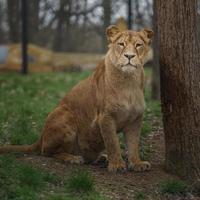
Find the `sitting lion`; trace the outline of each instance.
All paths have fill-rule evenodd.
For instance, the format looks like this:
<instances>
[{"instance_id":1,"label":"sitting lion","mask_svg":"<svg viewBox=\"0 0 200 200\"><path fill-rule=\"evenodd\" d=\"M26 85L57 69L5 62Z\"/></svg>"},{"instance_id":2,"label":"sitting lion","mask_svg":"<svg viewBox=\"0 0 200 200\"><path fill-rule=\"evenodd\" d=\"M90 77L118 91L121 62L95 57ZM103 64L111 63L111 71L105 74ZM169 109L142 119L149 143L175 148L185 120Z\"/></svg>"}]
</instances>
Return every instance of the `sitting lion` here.
<instances>
[{"instance_id":1,"label":"sitting lion","mask_svg":"<svg viewBox=\"0 0 200 200\"><path fill-rule=\"evenodd\" d=\"M138 153L140 133L142 122L142 117L145 105L143 92L144 88L144 73L143 66L149 50L149 45L153 36L153 31L146 29L138 32L127 30L123 32L113 25L107 28L106 32L109 43L109 49L104 59L97 67L90 77L82 81L71 89L71 90L63 99L53 112L49 114L40 139L35 144L29 145L5 145L0 148L0 153L17 152L31 153L36 152L42 155L51 156L66 162L74 163L91 162L95 161L103 150L106 150L108 161L108 171L126 171L126 165L121 156L119 140L117 134L122 130L124 134L128 152L128 169L138 171L150 170L150 162L145 161L141 161Z\"/></svg>"}]
</instances>

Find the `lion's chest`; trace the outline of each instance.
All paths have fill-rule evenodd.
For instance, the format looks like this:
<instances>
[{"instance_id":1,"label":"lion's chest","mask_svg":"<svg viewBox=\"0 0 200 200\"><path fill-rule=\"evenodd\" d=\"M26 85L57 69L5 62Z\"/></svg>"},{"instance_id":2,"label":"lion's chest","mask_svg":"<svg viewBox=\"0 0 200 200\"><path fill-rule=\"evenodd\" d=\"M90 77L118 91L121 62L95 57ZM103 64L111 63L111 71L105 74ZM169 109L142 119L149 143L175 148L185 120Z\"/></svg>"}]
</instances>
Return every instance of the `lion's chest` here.
<instances>
[{"instance_id":1,"label":"lion's chest","mask_svg":"<svg viewBox=\"0 0 200 200\"><path fill-rule=\"evenodd\" d=\"M126 123L134 121L136 118L144 112L145 105L143 91L139 89L134 93L131 91L125 91L121 92L120 96L117 97L119 98L114 99L111 106L111 112L116 122L117 128L119 130L123 128L126 124Z\"/></svg>"}]
</instances>

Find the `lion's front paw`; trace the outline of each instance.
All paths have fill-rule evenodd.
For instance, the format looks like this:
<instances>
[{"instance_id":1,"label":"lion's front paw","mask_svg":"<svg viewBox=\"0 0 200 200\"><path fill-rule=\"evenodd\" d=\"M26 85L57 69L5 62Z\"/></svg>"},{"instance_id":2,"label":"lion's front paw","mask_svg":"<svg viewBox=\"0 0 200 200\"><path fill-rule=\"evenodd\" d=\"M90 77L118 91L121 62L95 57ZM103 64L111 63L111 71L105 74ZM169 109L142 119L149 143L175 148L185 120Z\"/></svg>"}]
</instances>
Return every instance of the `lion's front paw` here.
<instances>
[{"instance_id":1,"label":"lion's front paw","mask_svg":"<svg viewBox=\"0 0 200 200\"><path fill-rule=\"evenodd\" d=\"M135 163L129 162L128 168L130 169L128 170L133 170L139 172L145 171L149 171L151 168L151 164L147 161L140 161Z\"/></svg>"},{"instance_id":2,"label":"lion's front paw","mask_svg":"<svg viewBox=\"0 0 200 200\"><path fill-rule=\"evenodd\" d=\"M126 165L124 161L122 160L117 160L119 161L109 162L108 169L109 172L125 172L126 170Z\"/></svg>"},{"instance_id":3,"label":"lion's front paw","mask_svg":"<svg viewBox=\"0 0 200 200\"><path fill-rule=\"evenodd\" d=\"M108 156L106 154L102 154L92 163L95 165L99 165L105 167L109 166L108 165Z\"/></svg>"}]
</instances>

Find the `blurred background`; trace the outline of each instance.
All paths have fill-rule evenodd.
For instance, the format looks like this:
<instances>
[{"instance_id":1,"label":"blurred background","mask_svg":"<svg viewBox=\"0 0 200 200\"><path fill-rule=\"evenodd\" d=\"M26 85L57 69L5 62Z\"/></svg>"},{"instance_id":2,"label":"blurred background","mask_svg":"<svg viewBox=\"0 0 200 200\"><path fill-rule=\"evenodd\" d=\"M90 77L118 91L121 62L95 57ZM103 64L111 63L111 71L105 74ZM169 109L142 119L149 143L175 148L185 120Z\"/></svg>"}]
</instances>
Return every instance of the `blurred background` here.
<instances>
[{"instance_id":1,"label":"blurred background","mask_svg":"<svg viewBox=\"0 0 200 200\"><path fill-rule=\"evenodd\" d=\"M68 71L89 69L94 67L96 63L100 60L107 49L107 43L105 35L105 29L111 24L117 24L122 29L126 29L128 25L134 30L138 30L144 27L152 27L153 9L152 0L101 0L30 0L26 1L25 14L27 31L28 51L29 71ZM1 70L20 70L21 60L21 48L20 43L22 40L22 0L0 0L0 58Z\"/></svg>"}]
</instances>

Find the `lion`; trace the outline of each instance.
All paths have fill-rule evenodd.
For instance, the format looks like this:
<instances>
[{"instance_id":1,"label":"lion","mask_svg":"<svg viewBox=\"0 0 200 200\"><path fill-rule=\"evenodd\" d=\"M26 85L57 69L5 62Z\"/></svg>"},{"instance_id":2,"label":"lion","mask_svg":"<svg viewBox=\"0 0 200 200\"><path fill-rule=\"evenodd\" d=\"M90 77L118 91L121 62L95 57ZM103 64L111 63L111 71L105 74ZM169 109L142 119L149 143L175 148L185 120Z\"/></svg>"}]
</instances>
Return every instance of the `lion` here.
<instances>
[{"instance_id":1,"label":"lion","mask_svg":"<svg viewBox=\"0 0 200 200\"><path fill-rule=\"evenodd\" d=\"M151 166L149 162L141 160L139 154L139 143L143 114L145 108L144 93L144 71L143 66L145 63L153 35L153 31L149 29L144 29L140 31L134 31L130 30L120 31L116 25L110 25L105 32L109 43L107 52L104 58L98 65L92 74L86 79L80 82L72 88L70 92L63 98L59 104L48 116L42 132L41 136L37 142L31 145L4 145L0 147L0 153L18 152L29 153L36 153L46 156L50 156L63 161L77 164L94 162L100 155L105 150L107 154L108 164L108 171L113 172L121 172L127 170L141 171L150 170ZM124 161L121 154L120 145L117 133L123 132L125 137L127 148L128 166Z\"/></svg>"}]
</instances>

